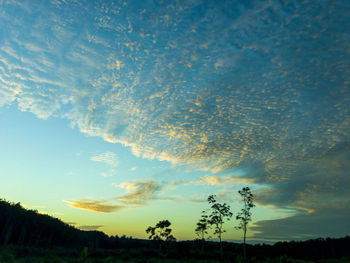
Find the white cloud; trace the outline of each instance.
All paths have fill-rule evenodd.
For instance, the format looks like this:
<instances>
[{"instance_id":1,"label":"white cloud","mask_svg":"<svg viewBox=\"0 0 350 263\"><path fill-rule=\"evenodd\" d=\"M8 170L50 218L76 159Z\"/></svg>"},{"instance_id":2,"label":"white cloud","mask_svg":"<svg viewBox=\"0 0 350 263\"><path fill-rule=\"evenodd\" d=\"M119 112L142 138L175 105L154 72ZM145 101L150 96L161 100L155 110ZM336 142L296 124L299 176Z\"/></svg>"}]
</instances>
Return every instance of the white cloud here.
<instances>
[{"instance_id":1,"label":"white cloud","mask_svg":"<svg viewBox=\"0 0 350 263\"><path fill-rule=\"evenodd\" d=\"M107 172L102 172L101 175L103 177L113 177L115 175L116 171L112 169Z\"/></svg>"},{"instance_id":2,"label":"white cloud","mask_svg":"<svg viewBox=\"0 0 350 263\"><path fill-rule=\"evenodd\" d=\"M119 162L119 160L117 156L114 152L105 152L91 157L90 160L98 162L101 162L106 164L110 166L110 167L114 167L118 166Z\"/></svg>"}]
</instances>

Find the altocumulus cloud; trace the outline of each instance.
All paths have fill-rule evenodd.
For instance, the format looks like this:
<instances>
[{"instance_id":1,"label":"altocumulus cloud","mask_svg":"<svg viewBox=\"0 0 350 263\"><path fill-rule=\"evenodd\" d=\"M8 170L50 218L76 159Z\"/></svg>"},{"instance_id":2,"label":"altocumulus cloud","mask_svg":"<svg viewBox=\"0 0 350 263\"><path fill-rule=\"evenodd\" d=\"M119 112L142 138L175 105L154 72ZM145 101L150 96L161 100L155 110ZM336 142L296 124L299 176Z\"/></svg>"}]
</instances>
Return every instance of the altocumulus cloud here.
<instances>
[{"instance_id":1,"label":"altocumulus cloud","mask_svg":"<svg viewBox=\"0 0 350 263\"><path fill-rule=\"evenodd\" d=\"M1 30L0 61L0 106L17 102L20 110L29 111L44 119L53 116L65 117L83 133L101 137L107 141L128 145L135 155L189 165L193 168L218 172L238 168L245 172L245 177L259 184L269 185L269 191L257 194L257 202L295 210L296 216L285 220L299 220L304 211L315 211L308 214L320 227L331 219L323 217L324 205L331 210L340 202L348 211L350 206L349 181L350 79L349 27L348 3L337 1L310 2L301 4L296 0L285 6L277 2L253 1L249 7L234 1L204 2L180 1L174 13L171 1L157 6L146 2L141 10L133 0L127 5L116 5L112 2L102 4L92 1L35 3L28 1L3 3L0 24L6 24L6 31ZM124 202L141 202L140 196L153 197L140 190L137 186L123 186L129 191L124 197ZM259 231L269 230L268 222L259 222ZM159 186L147 183L148 191L155 194ZM349 214L341 213L339 217L350 222ZM329 235L338 234L334 229L329 229ZM207 183L216 182L214 178L207 178ZM289 231L302 232L302 228L296 228ZM93 203L79 204L94 207Z\"/></svg>"}]
</instances>

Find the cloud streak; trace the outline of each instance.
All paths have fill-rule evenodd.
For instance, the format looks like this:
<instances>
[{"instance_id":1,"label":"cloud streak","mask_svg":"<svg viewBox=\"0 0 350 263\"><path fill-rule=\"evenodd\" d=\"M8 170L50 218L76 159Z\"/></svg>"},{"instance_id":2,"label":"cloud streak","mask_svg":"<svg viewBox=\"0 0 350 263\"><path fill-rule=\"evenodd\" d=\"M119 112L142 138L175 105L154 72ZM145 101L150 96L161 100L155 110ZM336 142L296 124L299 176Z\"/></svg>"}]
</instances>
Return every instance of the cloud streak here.
<instances>
[{"instance_id":1,"label":"cloud streak","mask_svg":"<svg viewBox=\"0 0 350 263\"><path fill-rule=\"evenodd\" d=\"M78 226L77 228L84 231L95 231L100 230L98 229L104 226L102 225L80 225L82 226Z\"/></svg>"},{"instance_id":2,"label":"cloud streak","mask_svg":"<svg viewBox=\"0 0 350 263\"><path fill-rule=\"evenodd\" d=\"M124 195L117 198L118 201L127 205L142 205L146 204L147 201L152 200L157 200L156 194L161 190L162 186L158 182L150 180L137 180L130 182L126 182L119 184L114 184L115 186L120 187L126 189L127 193Z\"/></svg>"},{"instance_id":3,"label":"cloud streak","mask_svg":"<svg viewBox=\"0 0 350 263\"><path fill-rule=\"evenodd\" d=\"M78 200L65 200L71 207L76 208L87 210L99 213L110 213L118 211L124 208L123 206L118 205L114 205L102 200L89 200L82 199Z\"/></svg>"},{"instance_id":4,"label":"cloud streak","mask_svg":"<svg viewBox=\"0 0 350 263\"><path fill-rule=\"evenodd\" d=\"M244 178L231 175L225 175L219 176L207 175L205 176L200 178L195 182L198 184L217 185L226 185L233 186L237 184L251 184L255 181L253 179L249 178Z\"/></svg>"}]
</instances>

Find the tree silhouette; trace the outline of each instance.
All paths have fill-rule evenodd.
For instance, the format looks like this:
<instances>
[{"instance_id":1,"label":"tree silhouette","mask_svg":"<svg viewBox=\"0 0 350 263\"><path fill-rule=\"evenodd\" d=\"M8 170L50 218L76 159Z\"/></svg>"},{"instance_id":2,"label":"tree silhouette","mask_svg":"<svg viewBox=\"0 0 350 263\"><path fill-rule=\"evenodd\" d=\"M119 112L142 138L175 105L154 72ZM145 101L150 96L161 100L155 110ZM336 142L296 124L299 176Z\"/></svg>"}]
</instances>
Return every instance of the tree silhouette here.
<instances>
[{"instance_id":1,"label":"tree silhouette","mask_svg":"<svg viewBox=\"0 0 350 263\"><path fill-rule=\"evenodd\" d=\"M209 221L208 219L209 224L214 226L214 234L215 236L216 234L219 239L220 245L220 250L221 260L223 257L222 238L222 234L227 231L223 229L224 220L229 220L232 216L232 214L230 210L230 206L225 203L222 204L217 202L216 197L216 195L211 195L208 197L208 201L211 206L211 212L209 216Z\"/></svg>"},{"instance_id":2,"label":"tree silhouette","mask_svg":"<svg viewBox=\"0 0 350 263\"><path fill-rule=\"evenodd\" d=\"M149 226L146 230L146 233L149 234L149 239L161 241L174 241L176 240L174 236L171 234L172 230L172 229L168 227L171 225L170 221L166 220L162 220L157 223L155 227L153 227Z\"/></svg>"},{"instance_id":3,"label":"tree silhouette","mask_svg":"<svg viewBox=\"0 0 350 263\"><path fill-rule=\"evenodd\" d=\"M208 234L208 228L210 227L208 219L208 215L206 215L205 211L202 211L202 213L201 217L197 223L196 226L195 232L200 239L201 241L201 247L202 253L204 249L205 235Z\"/></svg>"},{"instance_id":4,"label":"tree silhouette","mask_svg":"<svg viewBox=\"0 0 350 263\"><path fill-rule=\"evenodd\" d=\"M238 192L241 196L243 203L243 208L237 214L236 219L239 220L239 225L234 228L238 229L242 229L244 234L243 241L243 254L245 261L246 259L246 235L248 223L251 221L251 214L250 209L254 207L253 201L254 197L249 187L245 187L238 191Z\"/></svg>"},{"instance_id":5,"label":"tree silhouette","mask_svg":"<svg viewBox=\"0 0 350 263\"><path fill-rule=\"evenodd\" d=\"M207 231L209 227L208 215L206 215L205 211L202 211L202 213L201 217L197 223L196 226L195 232L197 235L201 240L205 240L205 235L208 234L208 231Z\"/></svg>"}]
</instances>

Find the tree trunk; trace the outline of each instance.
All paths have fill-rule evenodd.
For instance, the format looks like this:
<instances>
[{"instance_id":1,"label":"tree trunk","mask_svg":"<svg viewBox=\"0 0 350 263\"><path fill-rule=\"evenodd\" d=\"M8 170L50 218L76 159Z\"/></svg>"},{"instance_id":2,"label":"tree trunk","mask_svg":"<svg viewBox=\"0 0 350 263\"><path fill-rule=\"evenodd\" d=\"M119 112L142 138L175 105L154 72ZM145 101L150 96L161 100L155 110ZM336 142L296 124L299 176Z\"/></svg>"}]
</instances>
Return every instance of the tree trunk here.
<instances>
[{"instance_id":1,"label":"tree trunk","mask_svg":"<svg viewBox=\"0 0 350 263\"><path fill-rule=\"evenodd\" d=\"M201 241L201 254L205 253L204 252L204 245L205 239L203 234Z\"/></svg>"},{"instance_id":2,"label":"tree trunk","mask_svg":"<svg viewBox=\"0 0 350 263\"><path fill-rule=\"evenodd\" d=\"M246 228L244 228L244 238L243 249L243 253L244 259L246 262Z\"/></svg>"},{"instance_id":3,"label":"tree trunk","mask_svg":"<svg viewBox=\"0 0 350 263\"><path fill-rule=\"evenodd\" d=\"M222 246L221 233L219 237L220 245L220 256L222 263L223 261L223 247Z\"/></svg>"}]
</instances>

